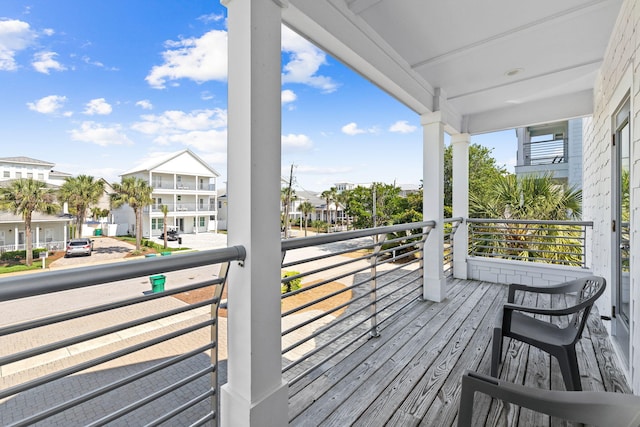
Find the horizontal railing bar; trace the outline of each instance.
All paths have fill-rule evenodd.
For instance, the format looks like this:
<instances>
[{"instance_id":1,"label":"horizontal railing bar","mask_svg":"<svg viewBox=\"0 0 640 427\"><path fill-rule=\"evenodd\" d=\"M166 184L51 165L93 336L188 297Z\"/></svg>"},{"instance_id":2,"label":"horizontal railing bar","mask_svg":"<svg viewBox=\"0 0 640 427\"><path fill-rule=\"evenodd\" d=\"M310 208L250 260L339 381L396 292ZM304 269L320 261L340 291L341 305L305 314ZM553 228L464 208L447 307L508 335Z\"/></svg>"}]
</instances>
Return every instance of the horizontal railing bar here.
<instances>
[{"instance_id":1,"label":"horizontal railing bar","mask_svg":"<svg viewBox=\"0 0 640 427\"><path fill-rule=\"evenodd\" d=\"M566 225L585 226L589 227L593 226L593 221L574 221L552 220L533 220L511 219L497 219L475 218L467 218L466 222L470 224L481 223L494 223L517 224L529 224L562 225Z\"/></svg>"},{"instance_id":2,"label":"horizontal railing bar","mask_svg":"<svg viewBox=\"0 0 640 427\"><path fill-rule=\"evenodd\" d=\"M176 356L145 369L127 377L118 380L58 405L36 414L28 418L21 420L13 426L17 427L25 427L45 419L102 395L115 390L123 386L134 382L149 375L160 371L216 347L215 343L210 343L183 354Z\"/></svg>"},{"instance_id":3,"label":"horizontal railing bar","mask_svg":"<svg viewBox=\"0 0 640 427\"><path fill-rule=\"evenodd\" d=\"M198 427L206 425L208 423L213 420L217 418L215 411L211 411L206 415L197 420L196 422L191 425L191 427Z\"/></svg>"},{"instance_id":4,"label":"horizontal railing bar","mask_svg":"<svg viewBox=\"0 0 640 427\"><path fill-rule=\"evenodd\" d=\"M301 339L295 342L281 351L282 355L286 353L306 342L316 337L342 323L351 318L357 314L370 307L374 303L367 303L357 310L352 313L350 313L335 320L333 323L323 326L308 336ZM366 296L370 295L374 291L370 291L352 300L354 302L364 298ZM368 316L365 320L369 319L373 316Z\"/></svg>"},{"instance_id":5,"label":"horizontal railing bar","mask_svg":"<svg viewBox=\"0 0 640 427\"><path fill-rule=\"evenodd\" d=\"M159 426L174 417L188 409L209 398L215 395L215 389L211 388L207 392L203 393L191 400L184 403L180 405L161 417L155 420L151 423L145 425L145 427L152 427Z\"/></svg>"},{"instance_id":6,"label":"horizontal railing bar","mask_svg":"<svg viewBox=\"0 0 640 427\"><path fill-rule=\"evenodd\" d=\"M570 238L585 238L581 237L584 233L584 228L558 229L558 228L551 229L547 228L536 228L520 229L513 227L481 227L471 227L473 234L484 235L501 235L519 237L557 238L560 236L567 236ZM512 232L518 230L523 231L522 233Z\"/></svg>"},{"instance_id":7,"label":"horizontal railing bar","mask_svg":"<svg viewBox=\"0 0 640 427\"><path fill-rule=\"evenodd\" d=\"M156 399L164 396L203 376L213 372L214 368L213 366L208 366L180 380L150 394L143 398L124 407L112 412L106 416L91 423L87 424L87 427L97 427L105 425L133 411L142 407Z\"/></svg>"},{"instance_id":8,"label":"horizontal railing bar","mask_svg":"<svg viewBox=\"0 0 640 427\"><path fill-rule=\"evenodd\" d=\"M301 278L326 271L336 268L355 263L362 260L366 259L371 258L376 255L370 254L365 257L361 257L356 259L351 259L327 266L322 267L312 270L307 271L299 274L286 277L281 279L284 284L285 283L298 278ZM371 268L368 264L365 269Z\"/></svg>"},{"instance_id":9,"label":"horizontal railing bar","mask_svg":"<svg viewBox=\"0 0 640 427\"><path fill-rule=\"evenodd\" d=\"M326 362L326 360L330 359L332 356L324 359L304 371L300 374L289 381L289 385L292 385L313 371ZM354 337L354 339L331 352L335 355L343 351L354 343L363 338L369 334L369 330L367 330L362 333ZM283 369L283 373L301 362L304 359L300 359L287 366ZM333 341L329 343L330 345Z\"/></svg>"},{"instance_id":10,"label":"horizontal railing bar","mask_svg":"<svg viewBox=\"0 0 640 427\"><path fill-rule=\"evenodd\" d=\"M157 273L174 271L245 259L246 252L243 246L234 246L225 248L193 252L170 257L160 257L121 262L114 264L91 266L51 272L44 275L32 275L4 278L0 278L0 301L5 301L61 291L87 287L88 283L92 286L124 280Z\"/></svg>"},{"instance_id":11,"label":"horizontal railing bar","mask_svg":"<svg viewBox=\"0 0 640 427\"><path fill-rule=\"evenodd\" d=\"M332 233L286 240L282 241L282 250L289 250L298 249L310 246L316 246L329 243L333 243L348 240L352 240L358 238L409 230L427 227L432 228L436 225L435 221L425 221L406 224L400 224L374 228L336 233Z\"/></svg>"},{"instance_id":12,"label":"horizontal railing bar","mask_svg":"<svg viewBox=\"0 0 640 427\"><path fill-rule=\"evenodd\" d=\"M212 319L161 336L114 352L100 357L95 358L79 364L35 379L0 391L0 400L10 396L65 377L84 370L135 352L143 349L186 334L205 327L212 326L215 324L215 319Z\"/></svg>"},{"instance_id":13,"label":"horizontal railing bar","mask_svg":"<svg viewBox=\"0 0 640 427\"><path fill-rule=\"evenodd\" d=\"M526 247L522 248L514 247L503 247L487 246L477 245L474 247L480 248L495 249L499 249L506 252L508 251L529 252L545 253L550 254L566 255L570 255L582 258L583 255L580 253L570 252L566 252L554 250L539 249ZM474 250L471 252L481 254L486 252L479 252Z\"/></svg>"},{"instance_id":14,"label":"horizontal railing bar","mask_svg":"<svg viewBox=\"0 0 640 427\"><path fill-rule=\"evenodd\" d=\"M316 256L299 260L291 261L287 263L282 263L282 268L289 268L298 265L303 264L310 263L354 252L358 250L365 250L374 248L377 244L375 243L359 246L353 250L353 248ZM371 258L374 255L370 254L367 254L360 257L351 259L353 263L354 262Z\"/></svg>"},{"instance_id":15,"label":"horizontal railing bar","mask_svg":"<svg viewBox=\"0 0 640 427\"><path fill-rule=\"evenodd\" d=\"M2 336L50 325L73 319L129 306L158 299L188 291L214 285L220 285L224 282L224 278L222 277L201 282L195 283L158 293L136 297L88 308L60 314L21 323L0 328L0 336Z\"/></svg>"},{"instance_id":16,"label":"horizontal railing bar","mask_svg":"<svg viewBox=\"0 0 640 427\"><path fill-rule=\"evenodd\" d=\"M2 366L20 360L29 358L93 339L161 319L189 311L208 305L215 303L215 299L208 300L181 307L178 307L164 312L151 315L116 325L51 343L30 349L0 358L0 366Z\"/></svg>"},{"instance_id":17,"label":"horizontal railing bar","mask_svg":"<svg viewBox=\"0 0 640 427\"><path fill-rule=\"evenodd\" d=\"M318 287L345 277L351 276L366 270L370 269L369 265L344 273L314 284L287 293L282 295L282 300L290 297L312 289L318 288ZM307 273L303 273L303 277L307 276ZM328 270L332 268L328 268Z\"/></svg>"}]
</instances>

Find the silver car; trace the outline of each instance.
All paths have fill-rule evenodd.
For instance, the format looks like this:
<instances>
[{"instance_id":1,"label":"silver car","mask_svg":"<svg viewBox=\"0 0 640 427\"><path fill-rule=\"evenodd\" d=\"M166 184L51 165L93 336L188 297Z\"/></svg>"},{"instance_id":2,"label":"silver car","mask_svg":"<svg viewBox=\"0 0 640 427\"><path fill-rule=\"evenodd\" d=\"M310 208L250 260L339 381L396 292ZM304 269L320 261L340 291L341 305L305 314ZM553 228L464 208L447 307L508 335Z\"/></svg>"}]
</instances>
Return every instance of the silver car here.
<instances>
[{"instance_id":1,"label":"silver car","mask_svg":"<svg viewBox=\"0 0 640 427\"><path fill-rule=\"evenodd\" d=\"M82 238L78 239L71 239L67 244L66 248L65 257L68 257L76 255L81 255L90 256L93 250L93 240L86 238Z\"/></svg>"}]
</instances>

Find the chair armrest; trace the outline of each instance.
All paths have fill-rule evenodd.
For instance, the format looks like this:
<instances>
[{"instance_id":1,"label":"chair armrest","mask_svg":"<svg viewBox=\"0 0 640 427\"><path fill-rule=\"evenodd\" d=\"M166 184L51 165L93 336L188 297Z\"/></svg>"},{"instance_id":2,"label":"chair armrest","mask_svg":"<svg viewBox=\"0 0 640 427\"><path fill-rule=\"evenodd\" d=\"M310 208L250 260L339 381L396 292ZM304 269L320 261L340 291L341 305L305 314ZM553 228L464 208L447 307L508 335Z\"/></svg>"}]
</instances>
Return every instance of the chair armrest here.
<instances>
[{"instance_id":1,"label":"chair armrest","mask_svg":"<svg viewBox=\"0 0 640 427\"><path fill-rule=\"evenodd\" d=\"M466 427L471 425L473 412L473 401L475 392L480 392L495 398L546 414L566 420L593 425L615 427L638 426L640 422L640 397L621 393L577 391L552 391L518 385L476 373L468 371L462 377L461 397L458 418L458 427Z\"/></svg>"},{"instance_id":2,"label":"chair armrest","mask_svg":"<svg viewBox=\"0 0 640 427\"><path fill-rule=\"evenodd\" d=\"M526 285L518 284L510 284L508 291L508 302L511 303L515 302L515 292L519 291L535 293L554 294L564 294L578 292L583 288L584 278L581 278L557 284L545 286Z\"/></svg>"}]
</instances>

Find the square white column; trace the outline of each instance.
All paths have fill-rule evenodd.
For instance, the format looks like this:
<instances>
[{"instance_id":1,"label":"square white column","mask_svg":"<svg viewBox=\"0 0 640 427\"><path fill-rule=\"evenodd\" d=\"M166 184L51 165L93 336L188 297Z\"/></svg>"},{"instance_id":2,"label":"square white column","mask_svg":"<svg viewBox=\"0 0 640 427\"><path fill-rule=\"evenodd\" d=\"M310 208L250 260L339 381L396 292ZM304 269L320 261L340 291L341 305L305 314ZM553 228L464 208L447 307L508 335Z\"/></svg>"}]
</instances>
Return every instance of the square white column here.
<instances>
[{"instance_id":1,"label":"square white column","mask_svg":"<svg viewBox=\"0 0 640 427\"><path fill-rule=\"evenodd\" d=\"M423 127L423 216L424 220L434 220L437 224L430 232L424 247L424 278L423 297L427 300L439 302L446 298L446 281L443 270L444 235L443 231L444 217L443 213L444 207L444 125L440 111L421 116L421 123Z\"/></svg>"},{"instance_id":2,"label":"square white column","mask_svg":"<svg viewBox=\"0 0 640 427\"><path fill-rule=\"evenodd\" d=\"M288 424L288 388L282 380L281 365L280 267L281 259L280 228L281 78L281 7L272 0L227 0L228 20L228 245L243 245L246 250L246 259L242 265L233 265L230 270L228 286L228 382L221 390L221 421L223 426L284 426Z\"/></svg>"},{"instance_id":3,"label":"square white column","mask_svg":"<svg viewBox=\"0 0 640 427\"><path fill-rule=\"evenodd\" d=\"M452 213L453 217L462 217L464 222L460 224L453 238L453 277L467 280L468 231L467 233L466 218L468 217L469 203L469 155L470 135L466 133L462 134L456 134L451 137L452 151Z\"/></svg>"}]
</instances>

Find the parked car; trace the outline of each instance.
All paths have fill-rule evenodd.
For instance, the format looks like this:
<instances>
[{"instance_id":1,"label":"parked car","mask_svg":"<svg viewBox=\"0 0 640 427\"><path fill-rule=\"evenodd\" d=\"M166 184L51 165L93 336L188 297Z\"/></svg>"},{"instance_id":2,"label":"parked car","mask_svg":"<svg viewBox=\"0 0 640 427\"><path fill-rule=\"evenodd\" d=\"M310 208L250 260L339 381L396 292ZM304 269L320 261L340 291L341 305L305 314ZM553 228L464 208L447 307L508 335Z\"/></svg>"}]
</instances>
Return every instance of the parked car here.
<instances>
[{"instance_id":1,"label":"parked car","mask_svg":"<svg viewBox=\"0 0 640 427\"><path fill-rule=\"evenodd\" d=\"M170 241L178 241L179 239L178 231L176 230L171 230L171 229L167 231L167 240ZM164 231L160 236L159 238L163 240L164 240Z\"/></svg>"},{"instance_id":2,"label":"parked car","mask_svg":"<svg viewBox=\"0 0 640 427\"><path fill-rule=\"evenodd\" d=\"M93 249L93 240L86 238L81 238L77 239L71 239L67 244L66 248L65 257L80 255L91 256Z\"/></svg>"}]
</instances>

